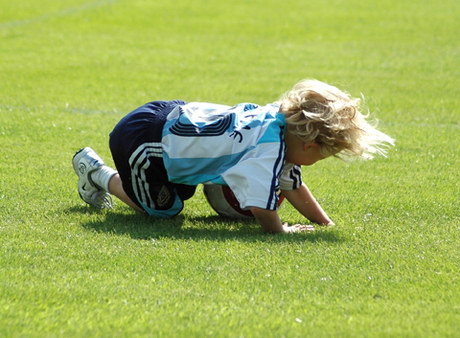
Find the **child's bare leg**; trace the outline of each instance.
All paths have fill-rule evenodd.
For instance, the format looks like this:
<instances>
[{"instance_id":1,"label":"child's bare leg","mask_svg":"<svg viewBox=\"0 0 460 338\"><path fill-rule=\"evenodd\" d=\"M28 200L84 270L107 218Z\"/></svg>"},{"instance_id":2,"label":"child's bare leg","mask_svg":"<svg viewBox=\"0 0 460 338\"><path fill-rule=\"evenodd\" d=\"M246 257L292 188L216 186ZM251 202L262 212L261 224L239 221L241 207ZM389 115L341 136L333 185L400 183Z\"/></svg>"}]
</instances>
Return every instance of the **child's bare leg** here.
<instances>
[{"instance_id":1,"label":"child's bare leg","mask_svg":"<svg viewBox=\"0 0 460 338\"><path fill-rule=\"evenodd\" d=\"M108 188L109 188L109 192L115 196L130 207L135 210L142 213L145 213L145 211L132 201L126 193L123 188L122 181L119 175L120 174L114 174L109 181Z\"/></svg>"}]
</instances>

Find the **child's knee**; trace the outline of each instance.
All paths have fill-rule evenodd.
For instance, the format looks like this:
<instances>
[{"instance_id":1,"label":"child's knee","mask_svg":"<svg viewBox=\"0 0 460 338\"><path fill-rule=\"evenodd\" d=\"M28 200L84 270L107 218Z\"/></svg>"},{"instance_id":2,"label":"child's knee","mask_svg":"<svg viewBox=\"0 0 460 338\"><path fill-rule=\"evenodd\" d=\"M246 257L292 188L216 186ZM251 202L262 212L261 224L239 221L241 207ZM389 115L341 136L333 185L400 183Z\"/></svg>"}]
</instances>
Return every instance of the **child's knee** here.
<instances>
[{"instance_id":1,"label":"child's knee","mask_svg":"<svg viewBox=\"0 0 460 338\"><path fill-rule=\"evenodd\" d=\"M179 184L181 185L176 185L176 189L177 193L181 199L182 200L184 201L190 199L194 194L196 190L196 186L185 185Z\"/></svg>"}]
</instances>

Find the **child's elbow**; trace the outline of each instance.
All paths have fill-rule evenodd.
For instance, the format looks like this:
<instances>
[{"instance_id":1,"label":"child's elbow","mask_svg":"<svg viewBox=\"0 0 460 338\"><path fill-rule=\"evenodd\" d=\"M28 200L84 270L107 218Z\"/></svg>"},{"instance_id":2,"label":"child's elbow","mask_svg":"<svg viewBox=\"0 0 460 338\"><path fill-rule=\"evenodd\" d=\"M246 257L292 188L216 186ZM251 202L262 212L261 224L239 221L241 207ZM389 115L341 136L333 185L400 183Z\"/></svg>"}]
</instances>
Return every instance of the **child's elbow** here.
<instances>
[{"instance_id":1,"label":"child's elbow","mask_svg":"<svg viewBox=\"0 0 460 338\"><path fill-rule=\"evenodd\" d=\"M262 215L266 213L268 210L262 208L256 207L250 207L250 210L255 217L257 218L258 215Z\"/></svg>"}]
</instances>

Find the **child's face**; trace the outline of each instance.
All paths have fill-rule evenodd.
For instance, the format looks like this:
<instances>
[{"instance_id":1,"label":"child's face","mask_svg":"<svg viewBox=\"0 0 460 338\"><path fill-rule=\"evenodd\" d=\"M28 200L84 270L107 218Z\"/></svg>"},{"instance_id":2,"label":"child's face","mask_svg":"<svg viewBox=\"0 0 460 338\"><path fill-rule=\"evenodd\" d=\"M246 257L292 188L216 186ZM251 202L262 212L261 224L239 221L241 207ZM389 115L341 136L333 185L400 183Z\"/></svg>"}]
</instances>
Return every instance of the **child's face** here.
<instances>
[{"instance_id":1,"label":"child's face","mask_svg":"<svg viewBox=\"0 0 460 338\"><path fill-rule=\"evenodd\" d=\"M319 161L324 159L325 157L319 152L319 148L317 144L309 145L305 144L301 149L296 151L290 152L288 147L286 155L286 162L295 164L299 165L303 165L307 166L312 165Z\"/></svg>"},{"instance_id":2,"label":"child's face","mask_svg":"<svg viewBox=\"0 0 460 338\"><path fill-rule=\"evenodd\" d=\"M307 166L312 165L319 161L324 159L325 157L320 153L318 144L314 143L310 144L306 144L295 135L292 134L288 131L285 136L285 141L287 149L286 154L286 163L293 163L299 165L303 165Z\"/></svg>"}]
</instances>

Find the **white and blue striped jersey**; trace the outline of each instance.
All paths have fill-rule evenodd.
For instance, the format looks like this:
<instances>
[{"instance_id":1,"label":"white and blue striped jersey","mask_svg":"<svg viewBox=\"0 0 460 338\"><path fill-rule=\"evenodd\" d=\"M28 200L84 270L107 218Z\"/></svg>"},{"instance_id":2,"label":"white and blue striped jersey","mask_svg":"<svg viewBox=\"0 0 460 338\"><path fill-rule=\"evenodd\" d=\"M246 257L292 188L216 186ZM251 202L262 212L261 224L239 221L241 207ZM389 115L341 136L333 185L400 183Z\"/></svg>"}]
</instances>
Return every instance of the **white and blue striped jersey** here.
<instances>
[{"instance_id":1,"label":"white and blue striped jersey","mask_svg":"<svg viewBox=\"0 0 460 338\"><path fill-rule=\"evenodd\" d=\"M277 209L277 198L276 191L280 186L280 177L282 184L282 188L287 190L294 189L300 185L300 170L298 166L286 166L286 171L281 178L285 160L285 145L284 141L285 125L284 115L279 113L279 108L271 104L264 106L247 103L243 103L232 107L207 103L190 103L177 107L169 113L162 134L163 159L170 182L191 185L211 183L228 185L234 193L243 209L253 206L271 210Z\"/></svg>"}]
</instances>

